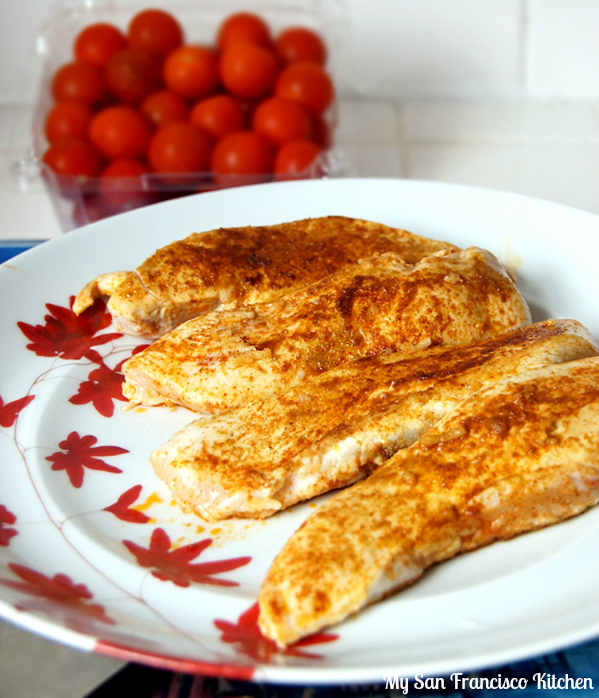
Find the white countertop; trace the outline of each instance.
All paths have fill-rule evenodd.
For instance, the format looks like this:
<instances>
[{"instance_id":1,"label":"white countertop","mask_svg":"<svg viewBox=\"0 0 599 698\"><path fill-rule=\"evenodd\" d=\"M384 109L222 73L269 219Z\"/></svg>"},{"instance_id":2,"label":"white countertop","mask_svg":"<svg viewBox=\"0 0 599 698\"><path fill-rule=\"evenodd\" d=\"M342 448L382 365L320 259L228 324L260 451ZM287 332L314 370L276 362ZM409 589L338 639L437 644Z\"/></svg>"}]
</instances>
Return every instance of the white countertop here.
<instances>
[{"instance_id":1,"label":"white countertop","mask_svg":"<svg viewBox=\"0 0 599 698\"><path fill-rule=\"evenodd\" d=\"M346 155L351 167L350 175L367 177L401 177L452 182L500 189L543 198L599 213L599 106L585 102L556 103L548 102L412 102L396 104L358 100L345 100L340 103L336 144ZM80 698L122 666L118 661L98 656L81 654L22 632L0 622L0 695L12 698L54 698ZM30 143L30 107L0 107L0 239L24 239L45 240L62 234L52 203L40 180L15 177L14 163L27 154ZM43 662L45 666L43 674L31 669Z\"/></svg>"}]
</instances>

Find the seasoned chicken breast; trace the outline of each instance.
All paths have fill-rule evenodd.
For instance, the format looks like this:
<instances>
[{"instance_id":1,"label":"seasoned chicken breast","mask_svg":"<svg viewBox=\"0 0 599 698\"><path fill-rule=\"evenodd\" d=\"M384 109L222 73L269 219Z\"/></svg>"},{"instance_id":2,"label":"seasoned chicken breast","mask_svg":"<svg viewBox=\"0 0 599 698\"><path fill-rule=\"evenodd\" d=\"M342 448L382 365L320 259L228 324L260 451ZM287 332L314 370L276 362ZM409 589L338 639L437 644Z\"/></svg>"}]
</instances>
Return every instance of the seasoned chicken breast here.
<instances>
[{"instance_id":1,"label":"seasoned chicken breast","mask_svg":"<svg viewBox=\"0 0 599 698\"><path fill-rule=\"evenodd\" d=\"M328 499L292 536L269 569L259 594L259 625L264 634L282 646L344 619L369 604L416 580L428 566L496 541L558 522L578 514L599 502L599 357L593 357L528 371L475 392L413 445L398 452L368 478Z\"/></svg>"},{"instance_id":2,"label":"seasoned chicken breast","mask_svg":"<svg viewBox=\"0 0 599 698\"><path fill-rule=\"evenodd\" d=\"M533 368L595 355L599 350L589 332L575 320L549 320L476 344L460 347L437 347L410 355L386 354L353 362L312 378L282 394L254 402L221 415L195 420L170 438L168 442L150 456L156 474L164 480L181 506L210 521L233 517L265 517L295 503L358 480L385 461L399 449L408 446L476 389Z\"/></svg>"},{"instance_id":3,"label":"seasoned chicken breast","mask_svg":"<svg viewBox=\"0 0 599 698\"><path fill-rule=\"evenodd\" d=\"M491 253L475 247L455 253L441 252L408 266L393 252L364 260L277 301L202 316L186 322L125 362L123 369L125 380L123 391L132 404L178 404L200 412L216 412L232 408L288 389L315 375L360 358L391 351L407 354L430 346L467 344L500 334L530 323L530 314L527 305L510 276Z\"/></svg>"},{"instance_id":4,"label":"seasoned chicken breast","mask_svg":"<svg viewBox=\"0 0 599 698\"><path fill-rule=\"evenodd\" d=\"M100 295L109 295L108 308L112 315L116 329L122 333L153 338L161 336L185 320L212 310L272 300L310 284L364 257L391 251L397 253L406 263L414 263L426 256L440 250L458 251L457 246L426 238L378 223L339 216L330 216L290 222L277 225L218 229L194 234L159 249L134 271L102 275L85 286L75 300L74 311L79 314Z\"/></svg>"}]
</instances>

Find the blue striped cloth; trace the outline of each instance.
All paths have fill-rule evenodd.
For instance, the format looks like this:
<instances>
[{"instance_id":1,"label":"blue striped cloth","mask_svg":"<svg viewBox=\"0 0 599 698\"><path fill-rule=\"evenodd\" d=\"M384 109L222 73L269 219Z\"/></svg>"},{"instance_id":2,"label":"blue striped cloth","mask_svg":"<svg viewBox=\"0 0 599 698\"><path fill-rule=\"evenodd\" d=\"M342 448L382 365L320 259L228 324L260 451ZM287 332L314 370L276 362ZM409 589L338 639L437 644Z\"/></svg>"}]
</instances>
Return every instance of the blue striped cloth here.
<instances>
[{"instance_id":1,"label":"blue striped cloth","mask_svg":"<svg viewBox=\"0 0 599 698\"><path fill-rule=\"evenodd\" d=\"M4 241L0 241L0 264L19 254L42 242L41 240L6 240Z\"/></svg>"}]
</instances>

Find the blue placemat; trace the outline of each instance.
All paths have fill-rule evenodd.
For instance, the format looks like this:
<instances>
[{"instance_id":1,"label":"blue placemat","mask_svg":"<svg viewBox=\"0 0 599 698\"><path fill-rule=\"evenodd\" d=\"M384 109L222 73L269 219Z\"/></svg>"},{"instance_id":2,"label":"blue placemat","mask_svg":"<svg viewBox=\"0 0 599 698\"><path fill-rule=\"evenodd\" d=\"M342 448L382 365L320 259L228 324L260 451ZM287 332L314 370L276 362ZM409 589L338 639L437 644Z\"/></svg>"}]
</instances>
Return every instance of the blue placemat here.
<instances>
[{"instance_id":1,"label":"blue placemat","mask_svg":"<svg viewBox=\"0 0 599 698\"><path fill-rule=\"evenodd\" d=\"M6 240L4 241L0 241L0 264L15 256L44 241L41 240Z\"/></svg>"}]
</instances>

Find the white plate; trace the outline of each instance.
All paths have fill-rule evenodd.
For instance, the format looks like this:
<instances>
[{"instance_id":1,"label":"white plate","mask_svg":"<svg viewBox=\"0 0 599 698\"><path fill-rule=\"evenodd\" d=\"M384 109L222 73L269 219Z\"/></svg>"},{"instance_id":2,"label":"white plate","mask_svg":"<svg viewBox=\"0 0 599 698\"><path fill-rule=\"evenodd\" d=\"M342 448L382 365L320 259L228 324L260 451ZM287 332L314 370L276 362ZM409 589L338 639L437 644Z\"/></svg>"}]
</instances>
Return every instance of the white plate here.
<instances>
[{"instance_id":1,"label":"white plate","mask_svg":"<svg viewBox=\"0 0 599 698\"><path fill-rule=\"evenodd\" d=\"M73 647L167 668L267 682L308 684L382 681L387 674L441 676L451 672L489 667L567 646L599 634L599 510L592 510L574 520L457 558L432 570L417 584L333 629L281 654L257 634L255 604L260 582L275 553L313 507L308 503L264 522L240 521L208 526L195 516L182 514L151 470L147 455L191 416L184 410L153 409L121 411L117 366L142 341L114 335L101 308L78 325L69 309L69 299L91 278L103 272L133 268L160 246L194 232L224 226L271 223L333 213L366 218L468 246L488 247L513 268L537 320L548 316L577 318L599 337L597 266L599 255L599 217L546 202L508 194L456 186L406 181L349 179L260 185L189 197L99 222L33 249L0 267L0 398L0 614L10 622Z\"/></svg>"}]
</instances>

